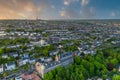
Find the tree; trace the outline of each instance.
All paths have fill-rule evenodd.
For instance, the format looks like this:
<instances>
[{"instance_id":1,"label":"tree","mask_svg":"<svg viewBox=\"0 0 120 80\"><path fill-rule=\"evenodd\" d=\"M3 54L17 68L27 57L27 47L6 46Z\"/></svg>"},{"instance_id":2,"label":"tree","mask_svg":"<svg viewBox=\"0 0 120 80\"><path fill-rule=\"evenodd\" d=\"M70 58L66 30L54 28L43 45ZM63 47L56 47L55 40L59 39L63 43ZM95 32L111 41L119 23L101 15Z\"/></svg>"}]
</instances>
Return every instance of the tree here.
<instances>
[{"instance_id":1,"label":"tree","mask_svg":"<svg viewBox=\"0 0 120 80\"><path fill-rule=\"evenodd\" d=\"M108 63L107 65L107 69L110 71L112 71L114 67L115 66L111 63Z\"/></svg>"},{"instance_id":2,"label":"tree","mask_svg":"<svg viewBox=\"0 0 120 80\"><path fill-rule=\"evenodd\" d=\"M115 58L111 60L111 63L115 66L117 66L118 62L119 61Z\"/></svg>"},{"instance_id":3,"label":"tree","mask_svg":"<svg viewBox=\"0 0 120 80\"><path fill-rule=\"evenodd\" d=\"M8 74L7 73L3 73L3 77L7 77Z\"/></svg>"},{"instance_id":4,"label":"tree","mask_svg":"<svg viewBox=\"0 0 120 80\"><path fill-rule=\"evenodd\" d=\"M4 52L4 48L0 48L0 54L1 56Z\"/></svg>"},{"instance_id":5,"label":"tree","mask_svg":"<svg viewBox=\"0 0 120 80\"><path fill-rule=\"evenodd\" d=\"M75 64L79 65L81 60L80 61L80 57L79 56L75 56L74 61Z\"/></svg>"},{"instance_id":6,"label":"tree","mask_svg":"<svg viewBox=\"0 0 120 80\"><path fill-rule=\"evenodd\" d=\"M119 80L120 79L120 75L115 75L115 77L114 75L112 79L115 80Z\"/></svg>"},{"instance_id":7,"label":"tree","mask_svg":"<svg viewBox=\"0 0 120 80\"><path fill-rule=\"evenodd\" d=\"M48 56L48 50L44 49L43 51L43 55L46 56Z\"/></svg>"},{"instance_id":8,"label":"tree","mask_svg":"<svg viewBox=\"0 0 120 80\"><path fill-rule=\"evenodd\" d=\"M79 78L79 80L85 80L85 79L82 73L80 73Z\"/></svg>"}]
</instances>

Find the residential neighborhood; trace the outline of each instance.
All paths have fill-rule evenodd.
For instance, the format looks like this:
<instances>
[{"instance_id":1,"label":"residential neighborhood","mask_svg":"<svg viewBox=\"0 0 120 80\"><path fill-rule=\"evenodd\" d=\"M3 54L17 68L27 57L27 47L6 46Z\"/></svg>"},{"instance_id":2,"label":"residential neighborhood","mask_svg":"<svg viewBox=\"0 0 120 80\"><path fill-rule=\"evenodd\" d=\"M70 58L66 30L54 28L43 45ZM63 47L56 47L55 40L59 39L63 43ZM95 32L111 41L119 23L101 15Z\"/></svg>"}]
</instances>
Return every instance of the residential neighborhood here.
<instances>
[{"instance_id":1,"label":"residential neighborhood","mask_svg":"<svg viewBox=\"0 0 120 80\"><path fill-rule=\"evenodd\" d=\"M88 65L87 63L91 61L97 61L99 62L90 63L88 64L99 70L102 70L100 74L100 72L96 72L96 74L91 74L91 72L95 72L92 68L91 71L86 73L84 72L78 73L82 76L78 77L76 76L76 80L78 80L77 78L81 78L81 80L112 80L112 79L115 75L119 75L120 69L119 65L120 61L115 59L117 54L120 50L119 46L120 42L120 26L119 28L120 23L118 21L100 20L102 21L96 20L90 20L82 21L84 20L70 21L63 21L31 20L1 20L0 23L0 80L48 80L52 80L53 76L51 79L46 76L50 77L53 71L57 70L62 69L60 70L66 71L63 69L73 69L68 67L74 67L75 71L81 69L81 71L86 71L85 68L87 69L92 67L87 67ZM102 59L103 57L105 61L104 63L106 65L103 65ZM105 60L105 56L110 56ZM113 52L113 54L108 54L106 53L111 53L109 52ZM73 78L69 80L75 80L72 76L71 78ZM114 59L110 58L115 55ZM101 64L102 66L96 66L96 64L99 65ZM76 67L80 65L81 66L80 68ZM56 73L60 75L62 73ZM84 64L82 65L79 64ZM83 65L86 64L85 66ZM114 70L113 72L111 71Z\"/></svg>"}]
</instances>

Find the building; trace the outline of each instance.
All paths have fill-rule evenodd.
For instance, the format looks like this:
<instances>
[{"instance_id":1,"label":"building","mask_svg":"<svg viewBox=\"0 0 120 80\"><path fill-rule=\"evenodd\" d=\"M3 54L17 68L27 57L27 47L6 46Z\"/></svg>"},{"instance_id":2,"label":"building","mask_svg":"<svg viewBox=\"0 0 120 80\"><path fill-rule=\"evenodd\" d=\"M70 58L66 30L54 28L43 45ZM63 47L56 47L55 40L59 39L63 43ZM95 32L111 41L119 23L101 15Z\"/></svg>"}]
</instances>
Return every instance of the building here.
<instances>
[{"instance_id":1,"label":"building","mask_svg":"<svg viewBox=\"0 0 120 80\"><path fill-rule=\"evenodd\" d=\"M35 63L36 60L34 58L30 58L29 61L30 64Z\"/></svg>"},{"instance_id":2,"label":"building","mask_svg":"<svg viewBox=\"0 0 120 80\"><path fill-rule=\"evenodd\" d=\"M30 42L32 45L43 46L47 45L47 42L44 40L39 40L41 41L34 42Z\"/></svg>"},{"instance_id":3,"label":"building","mask_svg":"<svg viewBox=\"0 0 120 80\"><path fill-rule=\"evenodd\" d=\"M28 73L24 73L22 76L23 79L21 80L40 80L38 76L33 72L26 72Z\"/></svg>"},{"instance_id":4,"label":"building","mask_svg":"<svg viewBox=\"0 0 120 80\"><path fill-rule=\"evenodd\" d=\"M9 55L15 58L19 56L17 52L13 52L9 53Z\"/></svg>"},{"instance_id":5,"label":"building","mask_svg":"<svg viewBox=\"0 0 120 80\"><path fill-rule=\"evenodd\" d=\"M5 71L7 70L11 70L16 69L16 67L15 62L8 62L10 63L6 63L5 66L5 68L6 66Z\"/></svg>"},{"instance_id":6,"label":"building","mask_svg":"<svg viewBox=\"0 0 120 80\"><path fill-rule=\"evenodd\" d=\"M120 64L116 66L117 71L120 72Z\"/></svg>"},{"instance_id":7,"label":"building","mask_svg":"<svg viewBox=\"0 0 120 80\"><path fill-rule=\"evenodd\" d=\"M45 62L47 61L41 60L42 59L37 60L35 65L36 69L40 75L40 76L44 78L44 74L54 69L59 66L66 66L72 63L73 63L74 59L73 61L73 53L71 52L65 52L65 53L58 55L56 55L55 60L56 61L49 60L51 61Z\"/></svg>"},{"instance_id":8,"label":"building","mask_svg":"<svg viewBox=\"0 0 120 80\"><path fill-rule=\"evenodd\" d=\"M60 51L56 50L54 51L52 51L48 54L51 56L57 55L56 54Z\"/></svg>"},{"instance_id":9,"label":"building","mask_svg":"<svg viewBox=\"0 0 120 80\"><path fill-rule=\"evenodd\" d=\"M2 54L2 58L8 58L8 54Z\"/></svg>"},{"instance_id":10,"label":"building","mask_svg":"<svg viewBox=\"0 0 120 80\"><path fill-rule=\"evenodd\" d=\"M3 73L4 69L3 63L1 66L0 64L0 73Z\"/></svg>"},{"instance_id":11,"label":"building","mask_svg":"<svg viewBox=\"0 0 120 80\"><path fill-rule=\"evenodd\" d=\"M15 78L15 80L23 80L21 75L17 75Z\"/></svg>"},{"instance_id":12,"label":"building","mask_svg":"<svg viewBox=\"0 0 120 80\"><path fill-rule=\"evenodd\" d=\"M28 63L29 61L29 59L25 58L21 59L19 59L18 62L19 66L22 66Z\"/></svg>"}]
</instances>

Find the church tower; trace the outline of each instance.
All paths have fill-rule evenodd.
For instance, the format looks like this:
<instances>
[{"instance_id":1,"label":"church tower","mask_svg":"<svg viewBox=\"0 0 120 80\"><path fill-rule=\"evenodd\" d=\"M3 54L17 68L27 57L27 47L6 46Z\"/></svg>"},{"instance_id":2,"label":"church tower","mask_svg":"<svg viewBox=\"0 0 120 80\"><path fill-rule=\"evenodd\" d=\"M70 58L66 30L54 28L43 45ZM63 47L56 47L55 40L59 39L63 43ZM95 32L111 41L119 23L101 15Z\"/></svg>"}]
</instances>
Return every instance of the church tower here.
<instances>
[{"instance_id":1,"label":"church tower","mask_svg":"<svg viewBox=\"0 0 120 80\"><path fill-rule=\"evenodd\" d=\"M59 61L60 59L60 58L56 53L55 60L55 61Z\"/></svg>"}]
</instances>

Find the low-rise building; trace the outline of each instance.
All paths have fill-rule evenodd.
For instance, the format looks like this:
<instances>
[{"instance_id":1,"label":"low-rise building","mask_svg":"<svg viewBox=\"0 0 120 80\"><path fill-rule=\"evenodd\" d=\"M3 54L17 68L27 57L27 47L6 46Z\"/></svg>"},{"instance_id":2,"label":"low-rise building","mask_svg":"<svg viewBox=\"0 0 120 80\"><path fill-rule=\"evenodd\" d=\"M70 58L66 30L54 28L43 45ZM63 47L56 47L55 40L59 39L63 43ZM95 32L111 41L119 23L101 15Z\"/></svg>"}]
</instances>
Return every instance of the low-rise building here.
<instances>
[{"instance_id":1,"label":"low-rise building","mask_svg":"<svg viewBox=\"0 0 120 80\"><path fill-rule=\"evenodd\" d=\"M33 72L26 72L28 73L24 73L22 76L23 80L40 80L40 78Z\"/></svg>"},{"instance_id":2,"label":"low-rise building","mask_svg":"<svg viewBox=\"0 0 120 80\"><path fill-rule=\"evenodd\" d=\"M22 66L28 63L29 61L29 59L25 58L18 60L18 65L21 66Z\"/></svg>"},{"instance_id":3,"label":"low-rise building","mask_svg":"<svg viewBox=\"0 0 120 80\"><path fill-rule=\"evenodd\" d=\"M2 54L2 58L8 58L8 54Z\"/></svg>"},{"instance_id":4,"label":"low-rise building","mask_svg":"<svg viewBox=\"0 0 120 80\"><path fill-rule=\"evenodd\" d=\"M15 78L15 80L23 80L21 75L17 75Z\"/></svg>"},{"instance_id":5,"label":"low-rise building","mask_svg":"<svg viewBox=\"0 0 120 80\"><path fill-rule=\"evenodd\" d=\"M30 58L29 61L30 64L35 63L36 60L34 58Z\"/></svg>"},{"instance_id":6,"label":"low-rise building","mask_svg":"<svg viewBox=\"0 0 120 80\"><path fill-rule=\"evenodd\" d=\"M10 70L16 69L16 67L15 62L8 62L10 63L6 63L5 66L5 71Z\"/></svg>"},{"instance_id":7,"label":"low-rise building","mask_svg":"<svg viewBox=\"0 0 120 80\"><path fill-rule=\"evenodd\" d=\"M0 64L0 73L3 73L4 69L3 63L1 66Z\"/></svg>"},{"instance_id":8,"label":"low-rise building","mask_svg":"<svg viewBox=\"0 0 120 80\"><path fill-rule=\"evenodd\" d=\"M10 56L15 58L19 56L17 52L16 52L9 53Z\"/></svg>"},{"instance_id":9,"label":"low-rise building","mask_svg":"<svg viewBox=\"0 0 120 80\"><path fill-rule=\"evenodd\" d=\"M36 69L41 76L44 77L44 74L54 69L59 66L66 66L72 63L73 63L73 53L71 52L67 52L59 55L56 55L55 60L56 61L49 60L51 61L47 61L41 60L42 59L37 60L35 65Z\"/></svg>"}]
</instances>

